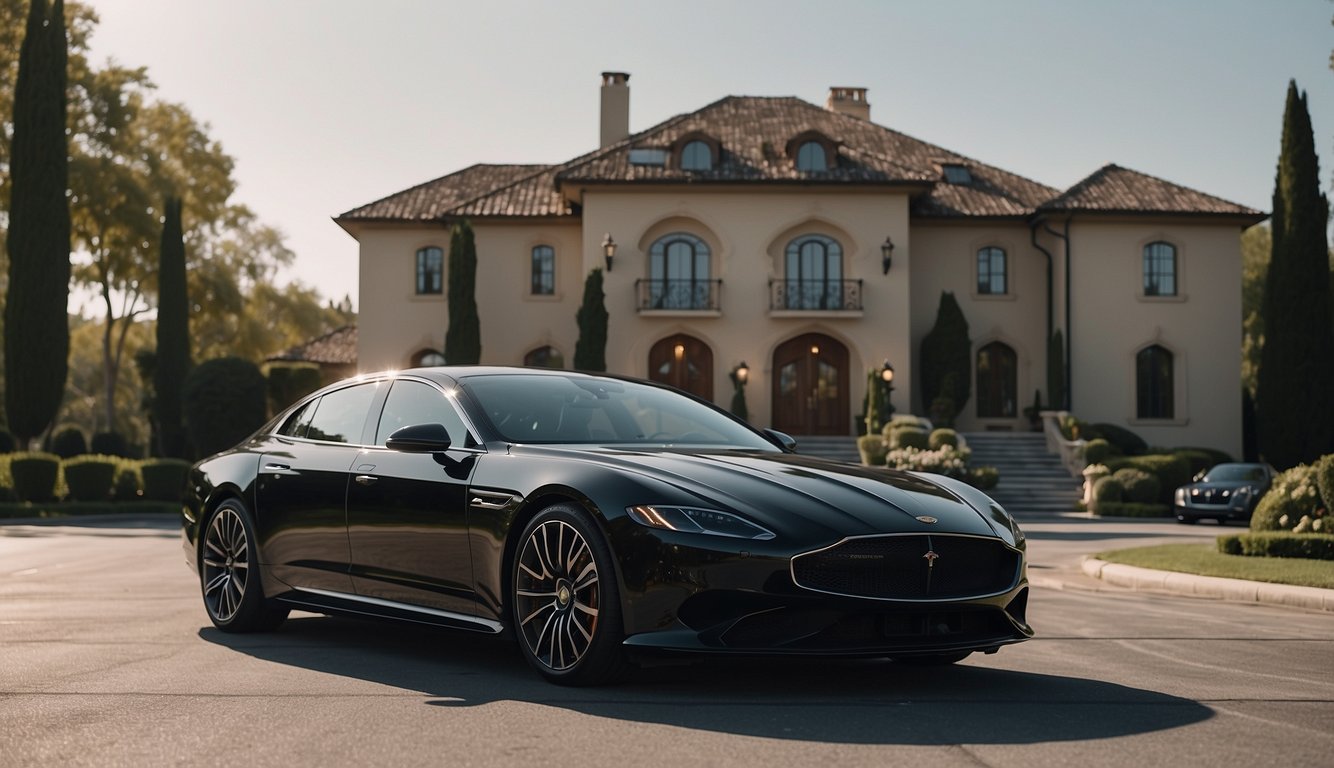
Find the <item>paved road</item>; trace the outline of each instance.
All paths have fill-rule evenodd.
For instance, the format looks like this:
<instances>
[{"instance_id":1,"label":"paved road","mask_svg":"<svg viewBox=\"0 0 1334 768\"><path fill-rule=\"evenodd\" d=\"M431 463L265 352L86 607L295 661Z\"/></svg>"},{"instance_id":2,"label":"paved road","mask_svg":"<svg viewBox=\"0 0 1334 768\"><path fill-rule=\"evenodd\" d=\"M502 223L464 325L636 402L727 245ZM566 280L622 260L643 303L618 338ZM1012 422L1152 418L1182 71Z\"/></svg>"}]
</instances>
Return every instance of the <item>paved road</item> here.
<instances>
[{"instance_id":1,"label":"paved road","mask_svg":"<svg viewBox=\"0 0 1334 768\"><path fill-rule=\"evenodd\" d=\"M633 765L1192 766L1242 765L1329 766L1334 752L1334 617L1298 610L1122 592L1082 578L1077 571L1079 553L1171 537L1208 537L1213 529L1054 519L1028 522L1036 576L1051 586L1034 588L1030 613L1040 639L943 670L919 670L876 661L798 664L722 662L647 671L628 684L592 691L547 686L526 670L516 652L488 638L298 614L274 635L234 637L210 629L180 552L178 534L167 522L109 522L72 526L0 526L0 766L57 765L466 765L619 766Z\"/></svg>"}]
</instances>

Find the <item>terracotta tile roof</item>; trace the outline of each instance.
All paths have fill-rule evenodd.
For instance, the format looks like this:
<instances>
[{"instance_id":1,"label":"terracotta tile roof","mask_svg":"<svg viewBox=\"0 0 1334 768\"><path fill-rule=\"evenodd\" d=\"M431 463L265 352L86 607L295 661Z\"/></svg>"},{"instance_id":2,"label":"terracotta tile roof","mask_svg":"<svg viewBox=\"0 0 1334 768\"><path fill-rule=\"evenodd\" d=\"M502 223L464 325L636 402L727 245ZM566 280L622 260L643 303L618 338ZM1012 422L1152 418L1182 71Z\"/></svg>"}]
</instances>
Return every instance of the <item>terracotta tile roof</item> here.
<instances>
[{"instance_id":1,"label":"terracotta tile roof","mask_svg":"<svg viewBox=\"0 0 1334 768\"><path fill-rule=\"evenodd\" d=\"M267 361L297 362L306 362L322 364L357 364L357 341L358 337L356 325L347 325L266 358Z\"/></svg>"},{"instance_id":2,"label":"terracotta tile roof","mask_svg":"<svg viewBox=\"0 0 1334 768\"><path fill-rule=\"evenodd\" d=\"M450 208L445 214L449 216L484 217L542 217L575 215L578 211L576 206L564 198L555 185L555 167L537 166L543 170Z\"/></svg>"},{"instance_id":3,"label":"terracotta tile roof","mask_svg":"<svg viewBox=\"0 0 1334 768\"><path fill-rule=\"evenodd\" d=\"M1108 164L1076 184L1062 194L1038 206L1040 211L1133 214L1160 214L1225 216L1261 220L1267 215L1262 212L1136 171Z\"/></svg>"},{"instance_id":4,"label":"terracotta tile roof","mask_svg":"<svg viewBox=\"0 0 1334 768\"><path fill-rule=\"evenodd\" d=\"M335 219L342 221L432 221L446 215L454 207L508 186L520 180L532 177L549 168L542 165L503 165L477 164L456 172L421 184L343 213Z\"/></svg>"}]
</instances>

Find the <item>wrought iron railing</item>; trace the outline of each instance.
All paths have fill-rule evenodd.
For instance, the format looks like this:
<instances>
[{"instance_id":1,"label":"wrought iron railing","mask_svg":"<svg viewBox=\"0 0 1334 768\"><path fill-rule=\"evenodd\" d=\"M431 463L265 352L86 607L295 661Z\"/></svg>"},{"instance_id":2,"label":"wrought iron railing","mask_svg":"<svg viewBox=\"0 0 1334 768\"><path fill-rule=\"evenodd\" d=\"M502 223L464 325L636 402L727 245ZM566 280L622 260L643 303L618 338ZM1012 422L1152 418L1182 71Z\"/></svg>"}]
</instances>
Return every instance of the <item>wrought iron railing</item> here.
<instances>
[{"instance_id":1,"label":"wrought iron railing","mask_svg":"<svg viewBox=\"0 0 1334 768\"><path fill-rule=\"evenodd\" d=\"M778 279L770 281L770 310L825 311L859 311L863 309L862 296L862 280L819 280Z\"/></svg>"},{"instance_id":2,"label":"wrought iron railing","mask_svg":"<svg viewBox=\"0 0 1334 768\"><path fill-rule=\"evenodd\" d=\"M710 311L718 311L720 307L721 280L695 280L681 279L659 280L640 279L636 281L637 303L639 311L660 310Z\"/></svg>"}]
</instances>

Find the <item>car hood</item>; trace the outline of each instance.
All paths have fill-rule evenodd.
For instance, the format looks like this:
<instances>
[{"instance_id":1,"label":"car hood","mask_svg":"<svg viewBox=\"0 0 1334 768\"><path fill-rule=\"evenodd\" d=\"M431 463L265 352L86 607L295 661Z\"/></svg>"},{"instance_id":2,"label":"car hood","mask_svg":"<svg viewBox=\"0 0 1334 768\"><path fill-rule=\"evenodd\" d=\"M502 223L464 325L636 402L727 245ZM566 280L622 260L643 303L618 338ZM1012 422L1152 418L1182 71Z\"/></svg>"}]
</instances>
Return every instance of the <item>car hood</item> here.
<instances>
[{"instance_id":1,"label":"car hood","mask_svg":"<svg viewBox=\"0 0 1334 768\"><path fill-rule=\"evenodd\" d=\"M962 533L1004 538L985 515L940 485L923 476L901 471L834 462L795 454L741 451L586 449L541 448L540 452L591 461L609 470L656 479L690 495L693 500L647 497L628 501L632 504L695 504L738 512L777 533L808 537L822 533L835 540L841 537L882 533ZM934 518L934 523L921 522L918 517Z\"/></svg>"}]
</instances>

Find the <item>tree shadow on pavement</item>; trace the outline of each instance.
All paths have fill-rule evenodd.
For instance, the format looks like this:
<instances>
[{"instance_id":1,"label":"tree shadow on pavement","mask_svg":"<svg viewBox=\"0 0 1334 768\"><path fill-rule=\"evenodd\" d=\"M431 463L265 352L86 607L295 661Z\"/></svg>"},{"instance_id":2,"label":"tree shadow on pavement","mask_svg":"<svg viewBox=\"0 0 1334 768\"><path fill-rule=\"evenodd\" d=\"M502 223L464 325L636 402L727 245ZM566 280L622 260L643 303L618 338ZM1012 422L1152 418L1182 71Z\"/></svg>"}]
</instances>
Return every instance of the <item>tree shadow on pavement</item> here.
<instances>
[{"instance_id":1,"label":"tree shadow on pavement","mask_svg":"<svg viewBox=\"0 0 1334 768\"><path fill-rule=\"evenodd\" d=\"M296 614L275 633L266 635L228 635L209 627L199 630L203 640L267 661L423 693L427 706L470 707L502 701L527 702L620 721L671 725L690 730L827 743L929 745L974 744L1021 744L1113 738L1182 727L1211 718L1214 711L1196 701L1102 681L986 668L987 656L977 655L953 667L925 668L903 666L884 660L706 659L687 666L650 667L639 671L623 684L598 688L565 688L546 683L527 667L513 643L503 639L417 627Z\"/></svg>"}]
</instances>

